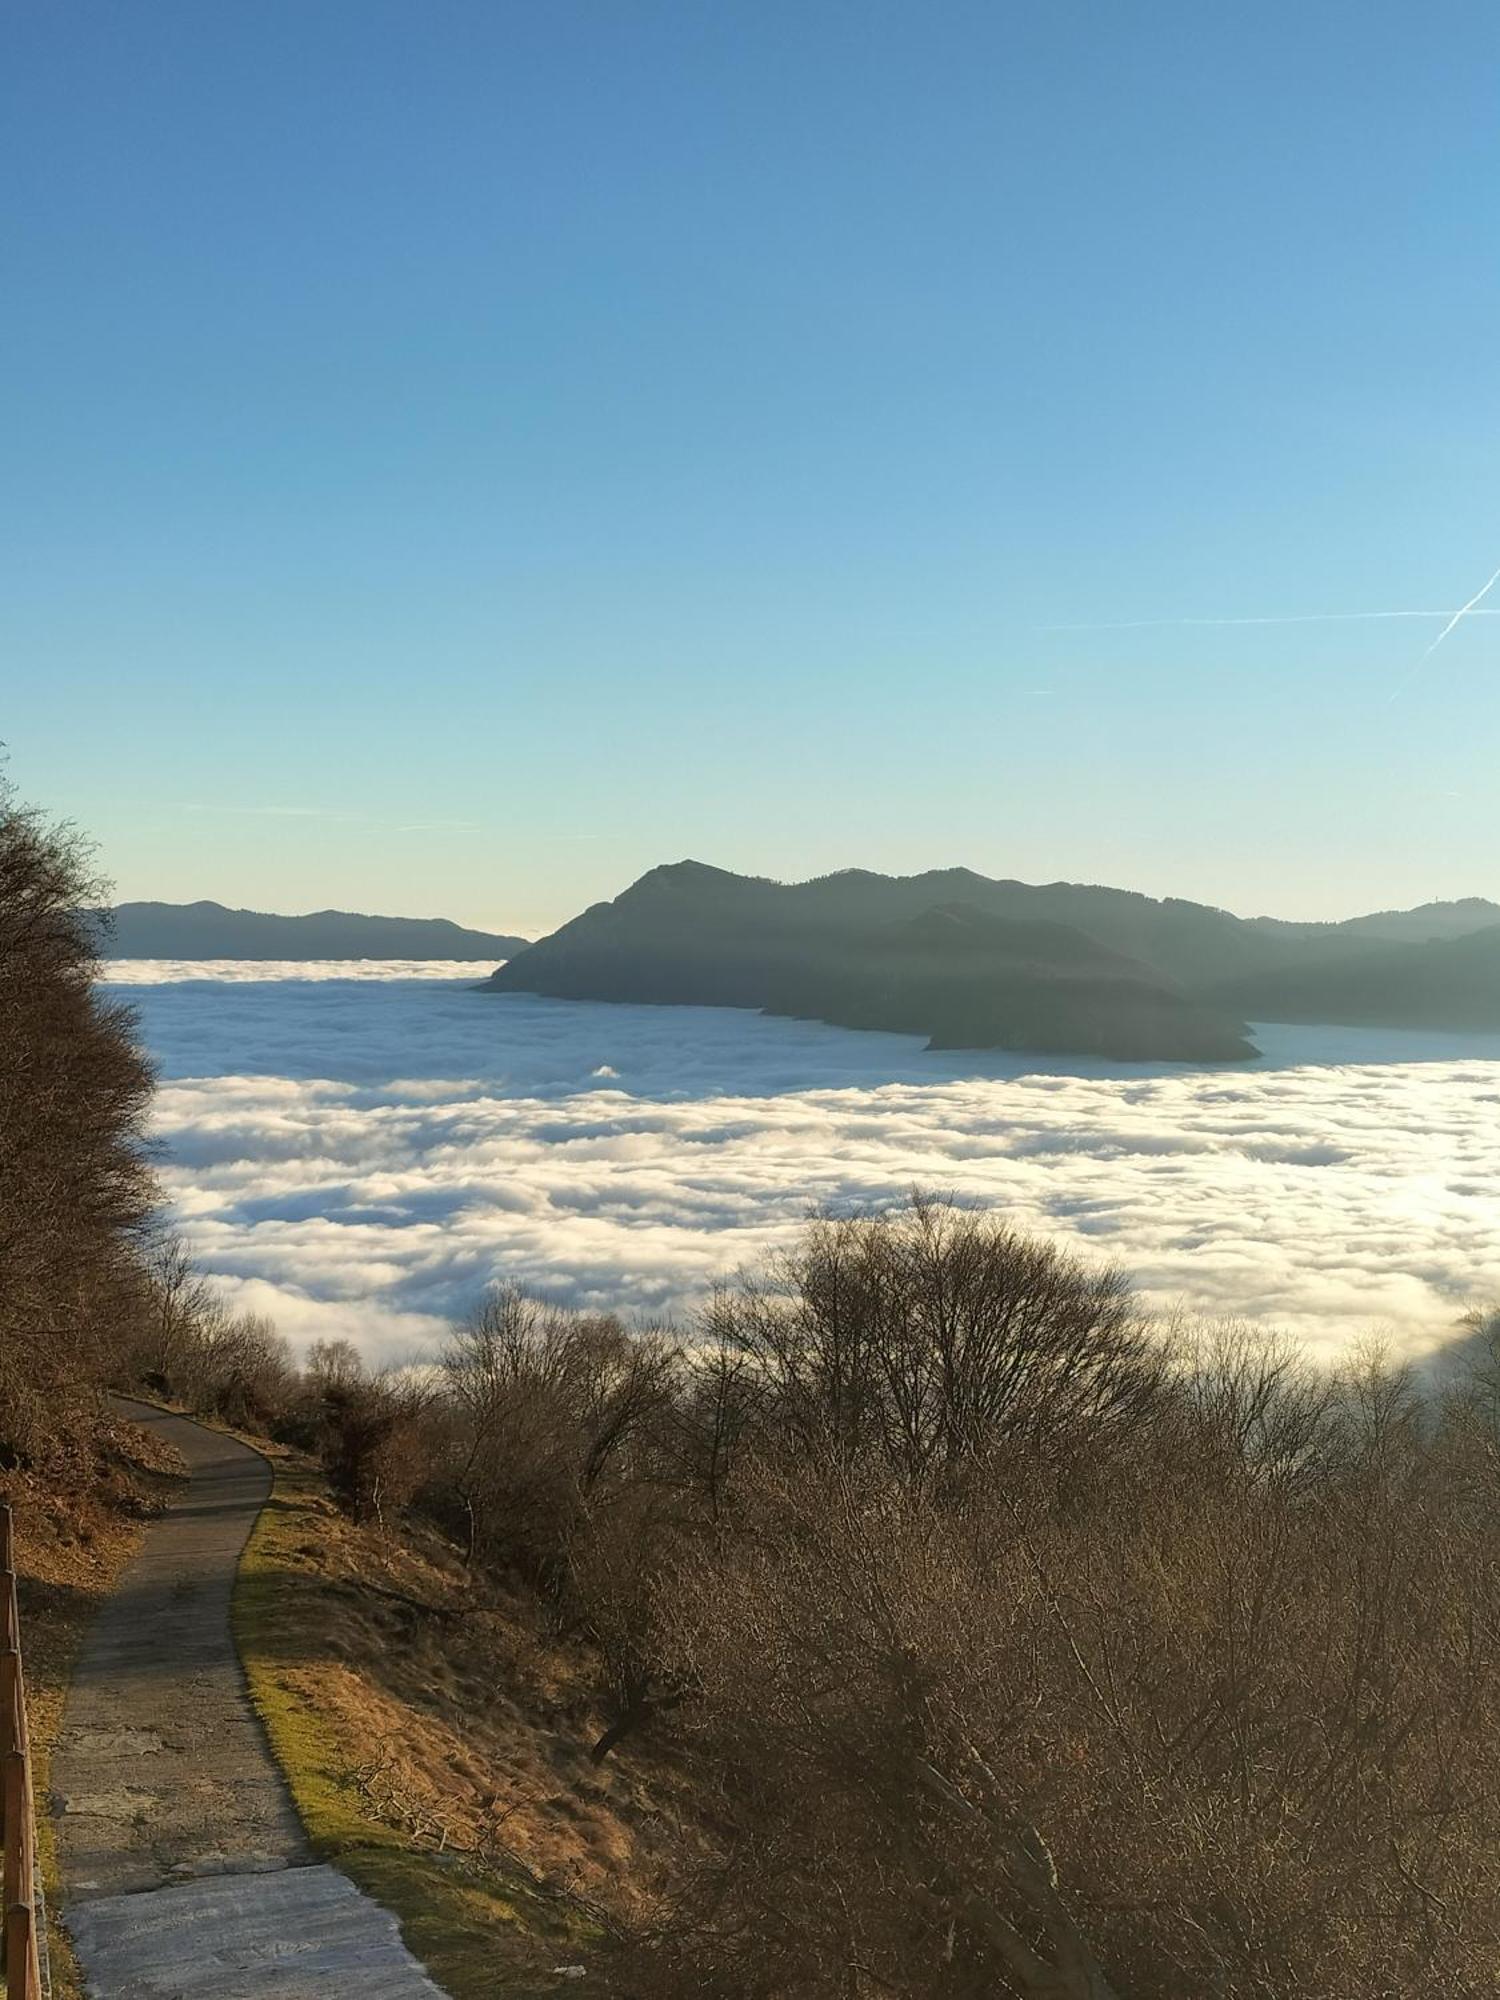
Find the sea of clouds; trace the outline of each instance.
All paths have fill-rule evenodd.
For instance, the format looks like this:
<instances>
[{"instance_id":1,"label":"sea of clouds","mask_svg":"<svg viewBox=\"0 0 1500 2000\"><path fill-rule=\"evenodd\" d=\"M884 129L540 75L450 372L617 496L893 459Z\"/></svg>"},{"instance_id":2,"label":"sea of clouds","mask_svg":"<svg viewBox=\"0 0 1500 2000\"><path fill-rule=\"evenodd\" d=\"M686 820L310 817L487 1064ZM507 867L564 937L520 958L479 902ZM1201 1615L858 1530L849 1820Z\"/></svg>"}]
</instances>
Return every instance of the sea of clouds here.
<instances>
[{"instance_id":1,"label":"sea of clouds","mask_svg":"<svg viewBox=\"0 0 1500 2000\"><path fill-rule=\"evenodd\" d=\"M195 1253L243 1308L268 1312L295 1341L347 1334L376 1360L420 1353L499 1276L516 1279L559 1299L645 1316L685 1314L712 1283L790 1238L811 1206L886 1204L916 1186L948 1192L1124 1265L1152 1303L1281 1326L1326 1357L1373 1330L1414 1354L1443 1342L1466 1306L1500 1298L1500 1038L1262 1028L1263 1062L1247 1069L1040 1063L1015 1056L928 1053L915 1038L858 1033L731 1010L604 1006L480 992L475 965L119 962L109 970L114 993L135 1003L162 1077L156 1118L165 1178Z\"/></svg>"}]
</instances>

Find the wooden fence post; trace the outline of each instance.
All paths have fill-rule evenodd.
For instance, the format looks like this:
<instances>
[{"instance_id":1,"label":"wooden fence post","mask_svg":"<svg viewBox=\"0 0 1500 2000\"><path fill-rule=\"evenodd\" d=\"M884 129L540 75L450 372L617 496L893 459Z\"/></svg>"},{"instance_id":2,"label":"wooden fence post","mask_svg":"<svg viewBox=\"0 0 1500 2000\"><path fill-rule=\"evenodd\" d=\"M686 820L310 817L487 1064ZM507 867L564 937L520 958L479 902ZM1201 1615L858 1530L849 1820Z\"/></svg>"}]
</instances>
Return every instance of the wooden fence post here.
<instances>
[{"instance_id":1,"label":"wooden fence post","mask_svg":"<svg viewBox=\"0 0 1500 2000\"><path fill-rule=\"evenodd\" d=\"M7 2000L42 2000L34 1827L34 1806L22 1667L11 1509L0 1504L0 1807L3 1811L3 1942Z\"/></svg>"}]
</instances>

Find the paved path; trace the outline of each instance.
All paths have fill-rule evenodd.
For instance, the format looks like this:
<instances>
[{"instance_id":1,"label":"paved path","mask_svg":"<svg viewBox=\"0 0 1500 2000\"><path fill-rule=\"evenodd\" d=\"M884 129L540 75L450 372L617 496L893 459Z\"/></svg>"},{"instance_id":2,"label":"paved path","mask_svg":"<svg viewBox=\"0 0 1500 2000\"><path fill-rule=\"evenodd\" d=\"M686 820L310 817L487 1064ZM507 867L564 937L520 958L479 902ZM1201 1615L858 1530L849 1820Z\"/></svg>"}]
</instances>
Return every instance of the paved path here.
<instances>
[{"instance_id":1,"label":"paved path","mask_svg":"<svg viewBox=\"0 0 1500 2000\"><path fill-rule=\"evenodd\" d=\"M394 1920L334 1870L312 1864L296 1815L250 1702L230 1628L230 1600L239 1556L272 1484L268 1464L247 1446L184 1418L122 1401L121 1412L157 1431L184 1454L192 1477L165 1516L148 1527L142 1547L88 1633L71 1687L51 1771L67 1922L92 2000L183 2000L199 1993L226 2000L443 2000L401 1941Z\"/></svg>"}]
</instances>

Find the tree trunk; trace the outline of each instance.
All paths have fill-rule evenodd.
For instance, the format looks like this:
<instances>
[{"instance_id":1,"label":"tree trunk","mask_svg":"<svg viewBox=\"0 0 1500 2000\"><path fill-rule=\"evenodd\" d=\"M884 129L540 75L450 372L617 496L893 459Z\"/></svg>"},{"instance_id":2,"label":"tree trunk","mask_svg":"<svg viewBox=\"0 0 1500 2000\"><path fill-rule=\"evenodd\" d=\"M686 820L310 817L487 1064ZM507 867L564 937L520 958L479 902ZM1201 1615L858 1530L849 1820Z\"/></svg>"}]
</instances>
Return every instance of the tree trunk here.
<instances>
[{"instance_id":1,"label":"tree trunk","mask_svg":"<svg viewBox=\"0 0 1500 2000\"><path fill-rule=\"evenodd\" d=\"M652 1705L649 1700L641 1700L630 1705L615 1722L610 1725L594 1744L590 1752L591 1760L596 1764L602 1763L614 1748L645 1721L651 1712Z\"/></svg>"}]
</instances>

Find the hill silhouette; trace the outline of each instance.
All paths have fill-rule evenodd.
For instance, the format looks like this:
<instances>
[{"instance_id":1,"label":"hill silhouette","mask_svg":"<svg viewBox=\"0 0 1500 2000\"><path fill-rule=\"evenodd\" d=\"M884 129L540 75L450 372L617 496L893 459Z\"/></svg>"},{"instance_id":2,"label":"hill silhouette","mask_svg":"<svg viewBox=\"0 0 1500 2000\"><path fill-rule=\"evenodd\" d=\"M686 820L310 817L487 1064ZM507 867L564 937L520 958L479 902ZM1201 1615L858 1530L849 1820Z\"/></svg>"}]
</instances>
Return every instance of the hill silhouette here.
<instances>
[{"instance_id":1,"label":"hill silhouette","mask_svg":"<svg viewBox=\"0 0 1500 2000\"><path fill-rule=\"evenodd\" d=\"M1217 1004L1196 1000L1165 973L1079 926L1055 920L1017 884L995 884L961 869L894 879L858 871L803 884L781 885L687 862L653 870L613 902L593 907L495 973L492 988L578 998L752 1007L841 1025L925 1034L934 1047L1002 1047L1125 1058L1239 1061L1254 1053L1242 1023Z\"/></svg>"},{"instance_id":2,"label":"hill silhouette","mask_svg":"<svg viewBox=\"0 0 1500 2000\"><path fill-rule=\"evenodd\" d=\"M1412 909L1384 911L1349 920L1339 928L1349 933L1382 938L1392 941L1426 942L1463 937L1500 924L1500 904L1483 898L1472 897L1453 901L1430 902Z\"/></svg>"},{"instance_id":3,"label":"hill silhouette","mask_svg":"<svg viewBox=\"0 0 1500 2000\"><path fill-rule=\"evenodd\" d=\"M385 917L331 910L291 916L228 908L212 900L187 904L140 902L121 904L110 913L103 948L108 956L127 958L353 959L358 958L488 960L506 959L527 945L525 938L466 929L446 919Z\"/></svg>"},{"instance_id":4,"label":"hill silhouette","mask_svg":"<svg viewBox=\"0 0 1500 2000\"><path fill-rule=\"evenodd\" d=\"M1425 943L1370 948L1341 962L1302 964L1225 983L1214 995L1225 1006L1243 1008L1253 1019L1301 1023L1325 1022L1463 1032L1500 1031L1500 922L1484 930Z\"/></svg>"},{"instance_id":5,"label":"hill silhouette","mask_svg":"<svg viewBox=\"0 0 1500 2000\"><path fill-rule=\"evenodd\" d=\"M858 869L787 885L686 861L653 869L613 901L595 905L500 968L488 983L494 990L602 1000L742 1006L848 1026L924 1034L934 1048L989 1047L1139 1060L1237 1061L1256 1054L1245 1023L1251 1018L1444 1027L1500 1027L1500 953L1500 907L1477 898L1325 924L1242 918L1212 906L1092 885L993 880L961 867L896 878Z\"/></svg>"}]
</instances>

